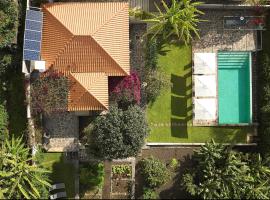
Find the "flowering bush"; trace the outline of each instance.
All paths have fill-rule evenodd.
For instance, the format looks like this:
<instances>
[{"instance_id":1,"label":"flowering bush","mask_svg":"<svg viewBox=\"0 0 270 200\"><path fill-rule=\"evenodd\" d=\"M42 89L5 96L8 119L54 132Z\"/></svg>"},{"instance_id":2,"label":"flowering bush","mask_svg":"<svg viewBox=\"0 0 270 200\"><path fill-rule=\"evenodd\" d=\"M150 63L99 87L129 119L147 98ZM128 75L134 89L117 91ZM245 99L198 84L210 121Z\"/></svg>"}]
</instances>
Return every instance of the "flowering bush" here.
<instances>
[{"instance_id":1,"label":"flowering bush","mask_svg":"<svg viewBox=\"0 0 270 200\"><path fill-rule=\"evenodd\" d=\"M141 97L140 88L140 81L138 76L136 72L132 72L130 75L123 78L122 79L118 78L113 79L110 83L111 88L110 89L110 93L112 100L113 100L118 103L119 107L128 107L129 105L140 104Z\"/></svg>"},{"instance_id":2,"label":"flowering bush","mask_svg":"<svg viewBox=\"0 0 270 200\"><path fill-rule=\"evenodd\" d=\"M36 80L32 83L31 88L31 104L32 110L34 114L41 113L50 114L56 112L63 112L67 110L68 98L68 93L69 85L68 78L66 77L62 74L52 70L48 70L48 71L44 73Z\"/></svg>"}]
</instances>

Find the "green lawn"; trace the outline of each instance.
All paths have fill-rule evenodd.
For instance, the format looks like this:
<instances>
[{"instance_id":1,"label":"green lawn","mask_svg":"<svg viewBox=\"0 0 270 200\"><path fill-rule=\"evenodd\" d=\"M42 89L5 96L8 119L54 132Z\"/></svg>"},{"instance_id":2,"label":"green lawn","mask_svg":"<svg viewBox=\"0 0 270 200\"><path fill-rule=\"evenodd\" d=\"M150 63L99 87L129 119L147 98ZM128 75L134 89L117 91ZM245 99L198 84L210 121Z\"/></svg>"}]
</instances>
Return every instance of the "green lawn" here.
<instances>
[{"instance_id":1,"label":"green lawn","mask_svg":"<svg viewBox=\"0 0 270 200\"><path fill-rule=\"evenodd\" d=\"M158 66L160 69L168 74L171 80L171 86L162 90L160 95L154 103L147 108L147 117L151 130L150 135L147 139L148 142L168 142L199 143L208 141L213 138L216 142L245 142L247 132L251 131L251 128L247 127L192 127L192 79L191 56L191 46L177 45L170 44L163 47L159 55L158 62Z\"/></svg>"},{"instance_id":2,"label":"green lawn","mask_svg":"<svg viewBox=\"0 0 270 200\"><path fill-rule=\"evenodd\" d=\"M43 159L41 160L41 164L46 168L51 171L50 176L50 180L54 183L61 183L61 182L65 183L67 195L70 199L75 197L75 169L73 164L68 161L66 161L64 155L61 153L43 153L42 155Z\"/></svg>"}]
</instances>

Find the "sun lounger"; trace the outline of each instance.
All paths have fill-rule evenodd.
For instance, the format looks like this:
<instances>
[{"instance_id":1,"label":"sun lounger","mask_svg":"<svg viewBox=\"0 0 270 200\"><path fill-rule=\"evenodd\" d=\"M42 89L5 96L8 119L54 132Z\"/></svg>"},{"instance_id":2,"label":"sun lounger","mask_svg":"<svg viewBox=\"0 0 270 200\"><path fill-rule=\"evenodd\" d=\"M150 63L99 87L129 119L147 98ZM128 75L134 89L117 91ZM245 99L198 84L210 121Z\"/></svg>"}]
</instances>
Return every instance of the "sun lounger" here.
<instances>
[{"instance_id":1,"label":"sun lounger","mask_svg":"<svg viewBox=\"0 0 270 200\"><path fill-rule=\"evenodd\" d=\"M50 199L54 199L63 198L67 197L67 196L66 192L59 192L53 195L50 195Z\"/></svg>"},{"instance_id":2,"label":"sun lounger","mask_svg":"<svg viewBox=\"0 0 270 200\"><path fill-rule=\"evenodd\" d=\"M51 191L59 189L64 189L65 188L65 184L63 183L56 183L58 184L53 184L51 188L48 190Z\"/></svg>"}]
</instances>

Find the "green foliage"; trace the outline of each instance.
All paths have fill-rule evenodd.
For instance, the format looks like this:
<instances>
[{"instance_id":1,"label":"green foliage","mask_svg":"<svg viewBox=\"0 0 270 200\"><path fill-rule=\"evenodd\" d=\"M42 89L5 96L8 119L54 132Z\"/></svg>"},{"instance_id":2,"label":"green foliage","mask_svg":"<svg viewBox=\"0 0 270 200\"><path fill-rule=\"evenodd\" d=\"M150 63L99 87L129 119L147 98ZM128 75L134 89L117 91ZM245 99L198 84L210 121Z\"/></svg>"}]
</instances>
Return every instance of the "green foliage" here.
<instances>
[{"instance_id":1,"label":"green foliage","mask_svg":"<svg viewBox=\"0 0 270 200\"><path fill-rule=\"evenodd\" d=\"M99 156L107 159L111 159L124 158L132 156L136 156L139 151L143 145L145 137L147 136L149 131L144 112L141 108L135 105L136 106L130 106L127 110L123 110L116 107L111 107L109 114L99 116L94 122L94 127L92 131L91 138L92 144L95 145L98 150Z\"/></svg>"},{"instance_id":2,"label":"green foliage","mask_svg":"<svg viewBox=\"0 0 270 200\"><path fill-rule=\"evenodd\" d=\"M140 164L141 164L141 173L144 178L147 187L152 188L158 188L169 180L170 176L169 170L167 169L165 164L159 160L153 157L148 157L150 158L143 159Z\"/></svg>"},{"instance_id":3,"label":"green foliage","mask_svg":"<svg viewBox=\"0 0 270 200\"><path fill-rule=\"evenodd\" d=\"M80 184L81 184L89 188L102 188L104 181L104 177L105 173L104 171L104 167L103 163L99 163L97 164L90 164L84 165L81 167L80 168Z\"/></svg>"},{"instance_id":4,"label":"green foliage","mask_svg":"<svg viewBox=\"0 0 270 200\"><path fill-rule=\"evenodd\" d=\"M68 98L69 82L67 77L60 73L58 73L52 70L49 70L39 78L32 83L31 88L31 97L32 109L35 114L42 113L49 114L57 112L63 112L67 111Z\"/></svg>"},{"instance_id":5,"label":"green foliage","mask_svg":"<svg viewBox=\"0 0 270 200\"><path fill-rule=\"evenodd\" d=\"M154 40L147 40L145 54L145 67L148 69L153 69L157 68L158 54L158 44L156 39L152 39Z\"/></svg>"},{"instance_id":6,"label":"green foliage","mask_svg":"<svg viewBox=\"0 0 270 200\"><path fill-rule=\"evenodd\" d=\"M112 172L113 176L116 175L121 177L125 176L123 177L127 177L130 178L132 174L131 167L132 166L126 165L113 165L112 168Z\"/></svg>"},{"instance_id":7,"label":"green foliage","mask_svg":"<svg viewBox=\"0 0 270 200\"><path fill-rule=\"evenodd\" d=\"M16 31L18 24L18 7L16 3L16 1L10 0L0 0L0 48L4 47L11 44L14 39L15 39L16 35Z\"/></svg>"},{"instance_id":8,"label":"green foliage","mask_svg":"<svg viewBox=\"0 0 270 200\"><path fill-rule=\"evenodd\" d=\"M169 166L171 168L175 170L178 166L179 168L179 161L175 158L173 158L170 163Z\"/></svg>"},{"instance_id":9,"label":"green foliage","mask_svg":"<svg viewBox=\"0 0 270 200\"><path fill-rule=\"evenodd\" d=\"M4 106L2 105L0 105L0 141L3 141L7 138L8 134L8 114Z\"/></svg>"},{"instance_id":10,"label":"green foliage","mask_svg":"<svg viewBox=\"0 0 270 200\"><path fill-rule=\"evenodd\" d=\"M153 23L148 31L148 34L153 34L152 38L154 38L158 35L161 35L164 40L168 39L172 36L176 36L178 40L184 41L187 45L193 38L193 34L199 37L197 25L201 20L198 19L199 14L200 15L204 13L197 9L197 6L203 4L200 2L194 2L190 0L173 0L170 7L162 0L163 8L165 12L161 11L161 9L156 5L158 11L158 15L153 13L151 18L143 21Z\"/></svg>"},{"instance_id":11,"label":"green foliage","mask_svg":"<svg viewBox=\"0 0 270 200\"><path fill-rule=\"evenodd\" d=\"M36 159L29 155L30 149L26 147L21 138L14 139L13 136L11 140L6 139L2 144L0 151L0 187L4 197L10 199L21 199L25 198L27 199L34 198L32 199L43 198L48 198L48 196L43 196L49 193L46 192L50 186L48 179L48 171L45 170L38 165L31 165L31 162Z\"/></svg>"},{"instance_id":12,"label":"green foliage","mask_svg":"<svg viewBox=\"0 0 270 200\"><path fill-rule=\"evenodd\" d=\"M156 191L150 188L143 188L143 195L142 199L158 199L158 194L155 192Z\"/></svg>"},{"instance_id":13,"label":"green foliage","mask_svg":"<svg viewBox=\"0 0 270 200\"><path fill-rule=\"evenodd\" d=\"M170 81L168 76L163 72L160 70L153 69L152 71L151 69L144 73L144 83L146 83L145 88L144 86L143 90L147 98L147 102L149 103L153 103L160 94L161 89L167 87L170 85Z\"/></svg>"},{"instance_id":14,"label":"green foliage","mask_svg":"<svg viewBox=\"0 0 270 200\"><path fill-rule=\"evenodd\" d=\"M257 5L257 6L261 5L265 5L267 2L267 0L244 0L244 3L252 5Z\"/></svg>"},{"instance_id":15,"label":"green foliage","mask_svg":"<svg viewBox=\"0 0 270 200\"><path fill-rule=\"evenodd\" d=\"M270 196L270 174L269 161L263 161L259 154L245 154L232 151L230 148L220 144L217 144L213 141L201 147L200 150L195 152L193 158L193 167L188 170L184 175L182 181L185 190L195 197L206 199L268 199Z\"/></svg>"},{"instance_id":16,"label":"green foliage","mask_svg":"<svg viewBox=\"0 0 270 200\"><path fill-rule=\"evenodd\" d=\"M270 78L270 59L268 55L269 54L263 54L261 62L262 68L262 69L260 72L262 90L261 99L261 110L263 113L267 113L270 114L270 82L269 84Z\"/></svg>"}]
</instances>

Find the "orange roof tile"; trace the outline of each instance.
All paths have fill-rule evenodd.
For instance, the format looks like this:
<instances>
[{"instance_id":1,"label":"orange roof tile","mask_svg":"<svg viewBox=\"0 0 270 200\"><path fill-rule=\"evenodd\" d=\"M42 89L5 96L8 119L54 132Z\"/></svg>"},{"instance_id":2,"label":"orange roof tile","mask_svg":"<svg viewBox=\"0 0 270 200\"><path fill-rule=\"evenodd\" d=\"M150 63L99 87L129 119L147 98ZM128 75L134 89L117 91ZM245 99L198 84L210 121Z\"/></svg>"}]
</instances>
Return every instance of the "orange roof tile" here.
<instances>
[{"instance_id":1,"label":"orange roof tile","mask_svg":"<svg viewBox=\"0 0 270 200\"><path fill-rule=\"evenodd\" d=\"M91 2L81 3L51 3L43 5L44 19L43 26L41 55L42 59L46 61L46 68L51 67L67 75L75 82L70 91L68 108L70 111L79 110L103 110L108 108L108 76L124 76L130 74L129 57L129 22L128 9L129 7L127 2Z\"/></svg>"}]
</instances>

